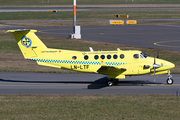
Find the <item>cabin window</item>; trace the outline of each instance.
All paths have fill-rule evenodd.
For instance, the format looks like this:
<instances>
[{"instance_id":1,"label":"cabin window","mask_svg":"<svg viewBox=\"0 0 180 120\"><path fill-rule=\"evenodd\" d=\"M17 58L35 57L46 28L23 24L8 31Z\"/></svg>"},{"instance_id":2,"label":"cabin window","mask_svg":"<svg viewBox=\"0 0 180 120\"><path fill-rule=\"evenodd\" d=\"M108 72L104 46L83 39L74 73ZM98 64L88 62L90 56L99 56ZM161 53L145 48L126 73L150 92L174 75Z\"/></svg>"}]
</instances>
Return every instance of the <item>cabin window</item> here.
<instances>
[{"instance_id":1,"label":"cabin window","mask_svg":"<svg viewBox=\"0 0 180 120\"><path fill-rule=\"evenodd\" d=\"M111 55L107 55L107 59L111 59Z\"/></svg>"},{"instance_id":2,"label":"cabin window","mask_svg":"<svg viewBox=\"0 0 180 120\"><path fill-rule=\"evenodd\" d=\"M87 55L85 55L84 58L86 60L88 60L89 56Z\"/></svg>"},{"instance_id":3,"label":"cabin window","mask_svg":"<svg viewBox=\"0 0 180 120\"><path fill-rule=\"evenodd\" d=\"M132 56L136 59L138 59L139 58L139 54L135 54Z\"/></svg>"},{"instance_id":4,"label":"cabin window","mask_svg":"<svg viewBox=\"0 0 180 120\"><path fill-rule=\"evenodd\" d=\"M94 57L95 60L99 59L99 57L100 56L96 55Z\"/></svg>"},{"instance_id":5,"label":"cabin window","mask_svg":"<svg viewBox=\"0 0 180 120\"><path fill-rule=\"evenodd\" d=\"M124 58L124 54L121 54L120 57L122 60Z\"/></svg>"},{"instance_id":6,"label":"cabin window","mask_svg":"<svg viewBox=\"0 0 180 120\"><path fill-rule=\"evenodd\" d=\"M116 59L117 59L118 56L117 55L113 55L113 58Z\"/></svg>"},{"instance_id":7,"label":"cabin window","mask_svg":"<svg viewBox=\"0 0 180 120\"><path fill-rule=\"evenodd\" d=\"M105 56L103 55L101 55L101 59L105 59Z\"/></svg>"},{"instance_id":8,"label":"cabin window","mask_svg":"<svg viewBox=\"0 0 180 120\"><path fill-rule=\"evenodd\" d=\"M72 59L75 60L78 58L75 56L73 56Z\"/></svg>"}]
</instances>

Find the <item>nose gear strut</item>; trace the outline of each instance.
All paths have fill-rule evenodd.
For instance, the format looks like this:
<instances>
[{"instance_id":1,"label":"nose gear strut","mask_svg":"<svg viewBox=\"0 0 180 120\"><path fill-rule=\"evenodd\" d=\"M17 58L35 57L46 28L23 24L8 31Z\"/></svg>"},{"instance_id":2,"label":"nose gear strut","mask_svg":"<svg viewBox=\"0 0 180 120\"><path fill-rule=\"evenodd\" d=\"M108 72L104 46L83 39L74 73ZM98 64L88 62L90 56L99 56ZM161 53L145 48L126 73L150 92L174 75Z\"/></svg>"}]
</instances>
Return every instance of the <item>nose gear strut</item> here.
<instances>
[{"instance_id":1,"label":"nose gear strut","mask_svg":"<svg viewBox=\"0 0 180 120\"><path fill-rule=\"evenodd\" d=\"M168 76L168 77L167 81L166 81L168 85L172 85L173 83L172 75L170 73L170 69L169 72L167 76Z\"/></svg>"}]
</instances>

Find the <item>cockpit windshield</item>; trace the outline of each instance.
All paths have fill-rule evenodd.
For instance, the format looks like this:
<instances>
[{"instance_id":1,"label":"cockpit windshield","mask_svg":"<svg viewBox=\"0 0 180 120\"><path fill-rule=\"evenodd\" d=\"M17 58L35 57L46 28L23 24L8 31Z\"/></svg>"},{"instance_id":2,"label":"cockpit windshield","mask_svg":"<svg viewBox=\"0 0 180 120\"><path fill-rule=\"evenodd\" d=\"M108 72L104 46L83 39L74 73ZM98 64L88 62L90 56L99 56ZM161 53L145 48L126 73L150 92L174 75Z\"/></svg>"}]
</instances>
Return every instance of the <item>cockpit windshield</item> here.
<instances>
[{"instance_id":1,"label":"cockpit windshield","mask_svg":"<svg viewBox=\"0 0 180 120\"><path fill-rule=\"evenodd\" d=\"M147 58L147 55L142 52L141 51L141 55L145 58Z\"/></svg>"}]
</instances>

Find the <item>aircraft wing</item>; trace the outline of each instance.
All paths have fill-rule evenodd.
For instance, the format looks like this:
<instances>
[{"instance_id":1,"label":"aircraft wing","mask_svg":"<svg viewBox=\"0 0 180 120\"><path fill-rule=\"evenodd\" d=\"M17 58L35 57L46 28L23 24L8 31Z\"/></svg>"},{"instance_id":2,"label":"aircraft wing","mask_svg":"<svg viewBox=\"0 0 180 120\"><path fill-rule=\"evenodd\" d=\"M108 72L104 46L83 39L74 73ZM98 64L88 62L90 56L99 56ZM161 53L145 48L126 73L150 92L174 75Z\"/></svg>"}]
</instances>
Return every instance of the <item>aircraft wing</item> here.
<instances>
[{"instance_id":1,"label":"aircraft wing","mask_svg":"<svg viewBox=\"0 0 180 120\"><path fill-rule=\"evenodd\" d=\"M115 66L104 66L104 65L100 67L97 71L99 73L106 72L111 73L112 71L117 72L123 72L127 70L125 67Z\"/></svg>"},{"instance_id":2,"label":"aircraft wing","mask_svg":"<svg viewBox=\"0 0 180 120\"><path fill-rule=\"evenodd\" d=\"M103 66L101 67L111 68L117 70L121 70L126 71L126 68L125 67L115 66Z\"/></svg>"},{"instance_id":3,"label":"aircraft wing","mask_svg":"<svg viewBox=\"0 0 180 120\"><path fill-rule=\"evenodd\" d=\"M104 66L104 65L100 67L97 71L98 73L107 75L108 78L114 78L121 79L125 79L125 75L121 74L126 71L127 71L127 68L124 66Z\"/></svg>"}]
</instances>

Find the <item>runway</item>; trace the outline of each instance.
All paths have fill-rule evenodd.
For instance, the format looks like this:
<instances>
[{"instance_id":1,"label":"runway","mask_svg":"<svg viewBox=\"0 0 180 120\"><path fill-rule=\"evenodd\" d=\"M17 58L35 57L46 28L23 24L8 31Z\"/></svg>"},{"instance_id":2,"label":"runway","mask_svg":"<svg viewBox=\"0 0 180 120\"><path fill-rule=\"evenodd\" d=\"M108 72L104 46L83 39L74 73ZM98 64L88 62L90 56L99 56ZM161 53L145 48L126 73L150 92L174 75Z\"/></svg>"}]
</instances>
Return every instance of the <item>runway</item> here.
<instances>
[{"instance_id":1,"label":"runway","mask_svg":"<svg viewBox=\"0 0 180 120\"><path fill-rule=\"evenodd\" d=\"M179 82L180 75L173 75L174 83L173 85L167 85L166 83L167 75L151 76L145 75L141 76L129 77L128 76L126 80L120 80L117 86L107 87L105 83L106 78L104 75L94 74L87 74L83 73L77 74L66 74L60 73L62 74L52 73L27 73L5 72L0 72L0 94L3 95L9 95L18 94L23 95L27 94L40 95L38 94L45 95L51 94L55 95L60 94L64 94L68 95L75 94L81 95L88 94L110 94L108 95L115 94L172 94L176 95L176 91L180 91L180 80Z\"/></svg>"}]
</instances>

